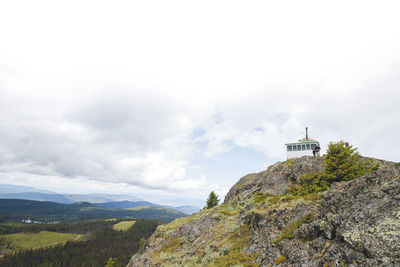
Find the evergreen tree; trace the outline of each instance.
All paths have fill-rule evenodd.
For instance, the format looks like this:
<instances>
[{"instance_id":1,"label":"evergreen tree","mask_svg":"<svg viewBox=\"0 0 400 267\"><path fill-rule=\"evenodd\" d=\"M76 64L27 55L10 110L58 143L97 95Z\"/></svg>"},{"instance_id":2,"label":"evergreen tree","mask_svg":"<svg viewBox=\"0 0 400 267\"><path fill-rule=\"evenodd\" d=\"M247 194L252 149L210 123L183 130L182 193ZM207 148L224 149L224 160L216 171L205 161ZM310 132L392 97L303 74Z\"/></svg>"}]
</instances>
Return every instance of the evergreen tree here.
<instances>
[{"instance_id":1,"label":"evergreen tree","mask_svg":"<svg viewBox=\"0 0 400 267\"><path fill-rule=\"evenodd\" d=\"M341 181L349 181L366 174L374 170L378 169L379 165L371 166L372 162L368 160L363 160L357 151L357 149L347 143L341 141L335 143L331 142L328 146L327 154L324 157L324 168L326 179L329 183Z\"/></svg>"},{"instance_id":2,"label":"evergreen tree","mask_svg":"<svg viewBox=\"0 0 400 267\"><path fill-rule=\"evenodd\" d=\"M380 164L373 164L373 160L366 160L361 158L356 148L354 148L346 142L341 141L339 142L331 142L328 146L327 154L324 157L324 167L323 171L304 174L299 179L299 185L293 185L289 191L294 195L304 195L317 193L328 190L332 183L343 181L349 181L378 169Z\"/></svg>"},{"instance_id":3,"label":"evergreen tree","mask_svg":"<svg viewBox=\"0 0 400 267\"><path fill-rule=\"evenodd\" d=\"M207 203L207 206L204 208L208 209L212 208L218 205L219 203L219 199L217 195L216 195L214 191L212 191L209 195L209 196L206 203Z\"/></svg>"}]
</instances>

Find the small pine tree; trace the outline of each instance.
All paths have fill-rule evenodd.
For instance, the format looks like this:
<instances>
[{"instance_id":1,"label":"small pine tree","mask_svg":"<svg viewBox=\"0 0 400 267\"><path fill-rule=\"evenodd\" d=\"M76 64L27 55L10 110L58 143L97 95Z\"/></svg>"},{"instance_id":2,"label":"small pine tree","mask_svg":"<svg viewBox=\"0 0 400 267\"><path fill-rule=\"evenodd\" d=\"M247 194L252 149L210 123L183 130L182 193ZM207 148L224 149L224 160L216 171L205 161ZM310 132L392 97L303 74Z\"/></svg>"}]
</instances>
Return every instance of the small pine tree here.
<instances>
[{"instance_id":1,"label":"small pine tree","mask_svg":"<svg viewBox=\"0 0 400 267\"><path fill-rule=\"evenodd\" d=\"M217 195L216 195L214 191L212 191L209 195L209 196L206 203L208 205L204 208L208 209L212 208L218 205L219 203L219 199Z\"/></svg>"}]
</instances>

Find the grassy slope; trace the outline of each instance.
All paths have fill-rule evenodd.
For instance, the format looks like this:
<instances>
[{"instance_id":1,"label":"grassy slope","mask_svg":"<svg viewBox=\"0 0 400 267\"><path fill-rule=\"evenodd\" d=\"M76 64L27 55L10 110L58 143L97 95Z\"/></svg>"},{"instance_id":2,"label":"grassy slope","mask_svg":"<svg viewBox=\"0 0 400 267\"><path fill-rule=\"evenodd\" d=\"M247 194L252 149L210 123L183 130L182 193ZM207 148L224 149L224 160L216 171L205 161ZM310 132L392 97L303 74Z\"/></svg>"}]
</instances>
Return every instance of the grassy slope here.
<instances>
[{"instance_id":1,"label":"grassy slope","mask_svg":"<svg viewBox=\"0 0 400 267\"><path fill-rule=\"evenodd\" d=\"M135 221L122 221L124 222L120 222L114 225L113 224L113 229L120 231L118 230L126 231L135 224Z\"/></svg>"},{"instance_id":2,"label":"grassy slope","mask_svg":"<svg viewBox=\"0 0 400 267\"><path fill-rule=\"evenodd\" d=\"M4 235L7 241L11 241L13 247L25 249L36 248L54 245L58 244L65 243L69 240L77 240L81 238L81 235L77 234L61 233L42 231L39 233L20 233Z\"/></svg>"},{"instance_id":3,"label":"grassy slope","mask_svg":"<svg viewBox=\"0 0 400 267\"><path fill-rule=\"evenodd\" d=\"M307 196L303 197L299 196L276 196L265 194L257 194L256 196L242 201L220 205L211 209L202 210L187 217L177 219L168 224L160 225L150 240L150 243L153 249L150 254L153 265L162 264L174 266L181 266L185 265L192 266L235 266L238 262L246 266L258 266L252 263L257 256L256 254L248 254L244 253L243 248L248 244L252 230L241 225L240 220L240 213L245 210L247 214L254 212L262 215L267 216L268 210L272 209L279 210L287 208L292 208L301 203L308 203L317 201L322 197L319 195ZM184 236L179 234L180 228L191 228L189 224L200 224L207 217L211 218L217 222L208 229L193 242L188 242ZM243 209L249 205L253 207L250 209Z\"/></svg>"}]
</instances>

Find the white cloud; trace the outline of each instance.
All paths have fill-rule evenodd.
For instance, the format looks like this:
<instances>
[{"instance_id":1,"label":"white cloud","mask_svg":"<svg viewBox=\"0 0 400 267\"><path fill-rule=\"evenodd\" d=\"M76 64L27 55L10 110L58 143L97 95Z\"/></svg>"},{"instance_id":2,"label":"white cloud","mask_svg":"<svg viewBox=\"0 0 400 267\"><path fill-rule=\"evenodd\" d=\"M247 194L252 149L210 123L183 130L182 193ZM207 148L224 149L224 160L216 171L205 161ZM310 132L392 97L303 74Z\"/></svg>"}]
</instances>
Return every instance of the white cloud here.
<instances>
[{"instance_id":1,"label":"white cloud","mask_svg":"<svg viewBox=\"0 0 400 267\"><path fill-rule=\"evenodd\" d=\"M218 177L190 177L187 170L197 165L196 156L201 154L211 158L219 154L227 154L236 146L251 148L263 152L268 159L285 159L283 144L301 133L309 125L311 134L325 145L330 141L346 139L358 146L363 154L398 161L396 142L400 109L397 103L400 83L397 71L400 58L400 33L397 1L389 1L377 4L365 1L325 3L318 1L267 2L211 1L194 2L182 1L131 2L71 1L63 4L50 1L13 1L2 4L0 11L0 95L0 171L11 176L23 172L25 177L57 177L54 181L82 179L95 192L97 183L127 184L147 190L161 190L159 194L186 190L201 198L209 191L226 192L226 184L218 183Z\"/></svg>"}]
</instances>

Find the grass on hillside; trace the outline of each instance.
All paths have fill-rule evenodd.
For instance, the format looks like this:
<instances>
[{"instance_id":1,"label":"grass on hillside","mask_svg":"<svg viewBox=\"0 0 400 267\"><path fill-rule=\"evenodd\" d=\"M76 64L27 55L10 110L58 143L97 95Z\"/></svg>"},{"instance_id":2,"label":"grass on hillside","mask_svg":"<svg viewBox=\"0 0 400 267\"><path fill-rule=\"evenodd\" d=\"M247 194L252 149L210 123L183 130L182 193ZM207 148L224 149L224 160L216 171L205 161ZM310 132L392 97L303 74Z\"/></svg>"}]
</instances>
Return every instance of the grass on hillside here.
<instances>
[{"instance_id":1,"label":"grass on hillside","mask_svg":"<svg viewBox=\"0 0 400 267\"><path fill-rule=\"evenodd\" d=\"M27 249L45 247L65 243L70 240L79 240L83 238L83 236L78 234L62 233L43 231L39 233L20 233L4 235L3 237L8 241L11 242L11 245L16 248Z\"/></svg>"},{"instance_id":2,"label":"grass on hillside","mask_svg":"<svg viewBox=\"0 0 400 267\"><path fill-rule=\"evenodd\" d=\"M113 225L113 229L119 231L126 231L133 226L136 222L137 221L123 221Z\"/></svg>"}]
</instances>

